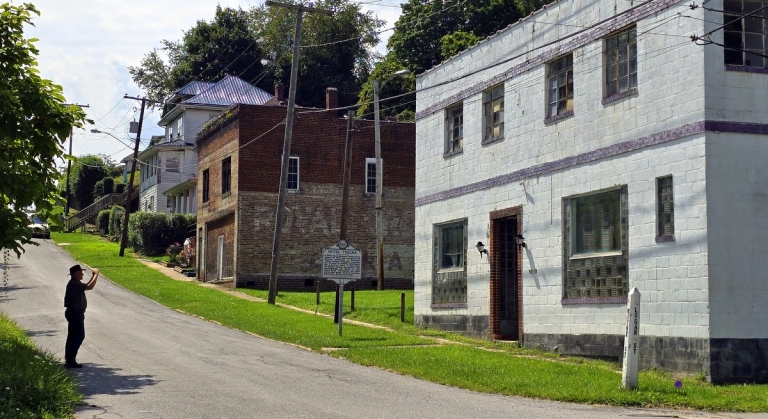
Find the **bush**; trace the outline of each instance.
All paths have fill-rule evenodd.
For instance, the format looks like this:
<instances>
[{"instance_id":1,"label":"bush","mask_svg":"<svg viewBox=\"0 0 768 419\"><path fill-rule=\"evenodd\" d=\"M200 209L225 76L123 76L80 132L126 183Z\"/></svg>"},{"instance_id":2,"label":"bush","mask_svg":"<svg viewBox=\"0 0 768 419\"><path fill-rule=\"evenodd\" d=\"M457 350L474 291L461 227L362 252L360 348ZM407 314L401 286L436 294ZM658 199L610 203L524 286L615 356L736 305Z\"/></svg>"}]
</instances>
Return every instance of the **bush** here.
<instances>
[{"instance_id":1,"label":"bush","mask_svg":"<svg viewBox=\"0 0 768 419\"><path fill-rule=\"evenodd\" d=\"M103 192L105 196L114 192L114 187L115 183L113 178L105 178L101 181L103 182Z\"/></svg>"},{"instance_id":2,"label":"bush","mask_svg":"<svg viewBox=\"0 0 768 419\"><path fill-rule=\"evenodd\" d=\"M93 195L94 199L97 199L105 194L104 191L104 179L97 181L94 186Z\"/></svg>"},{"instance_id":3,"label":"bush","mask_svg":"<svg viewBox=\"0 0 768 419\"><path fill-rule=\"evenodd\" d=\"M108 234L111 240L115 241L119 239L122 232L122 227L124 219L124 208L115 204L110 211L109 218L109 223Z\"/></svg>"},{"instance_id":4,"label":"bush","mask_svg":"<svg viewBox=\"0 0 768 419\"><path fill-rule=\"evenodd\" d=\"M110 216L111 210L103 210L98 213L97 218L97 222L98 230L104 234L108 234L109 230L110 222Z\"/></svg>"},{"instance_id":5,"label":"bush","mask_svg":"<svg viewBox=\"0 0 768 419\"><path fill-rule=\"evenodd\" d=\"M126 184L122 183L119 183L115 185L115 193L124 193L126 189Z\"/></svg>"},{"instance_id":6,"label":"bush","mask_svg":"<svg viewBox=\"0 0 768 419\"><path fill-rule=\"evenodd\" d=\"M128 237L129 243L136 252L148 256L156 256L165 254L166 246L172 242L171 235L172 230L169 226L169 218L166 214L147 212L137 212L131 214L128 227Z\"/></svg>"},{"instance_id":7,"label":"bush","mask_svg":"<svg viewBox=\"0 0 768 419\"><path fill-rule=\"evenodd\" d=\"M169 219L170 237L170 242L177 242L183 244L186 238L195 235L196 223L196 215L192 214L172 214Z\"/></svg>"}]
</instances>

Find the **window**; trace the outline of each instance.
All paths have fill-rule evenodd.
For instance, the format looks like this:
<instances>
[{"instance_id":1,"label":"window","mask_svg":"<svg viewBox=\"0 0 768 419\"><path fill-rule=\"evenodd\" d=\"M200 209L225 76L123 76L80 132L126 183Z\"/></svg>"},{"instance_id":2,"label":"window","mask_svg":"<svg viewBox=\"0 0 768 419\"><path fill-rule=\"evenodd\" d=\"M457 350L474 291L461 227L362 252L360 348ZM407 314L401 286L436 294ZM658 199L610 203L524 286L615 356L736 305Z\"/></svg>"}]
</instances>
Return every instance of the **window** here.
<instances>
[{"instance_id":1,"label":"window","mask_svg":"<svg viewBox=\"0 0 768 419\"><path fill-rule=\"evenodd\" d=\"M627 189L625 185L619 189L600 192L588 195L564 199L563 211L564 273L563 304L600 303L625 303L628 291L628 241L627 237L628 223ZM600 300L600 298L613 298L613 300Z\"/></svg>"},{"instance_id":2,"label":"window","mask_svg":"<svg viewBox=\"0 0 768 419\"><path fill-rule=\"evenodd\" d=\"M286 185L287 190L299 190L299 157L289 157L288 172L287 180Z\"/></svg>"},{"instance_id":3,"label":"window","mask_svg":"<svg viewBox=\"0 0 768 419\"><path fill-rule=\"evenodd\" d=\"M547 117L553 117L573 110L573 103L574 99L573 88L573 55L569 54L548 64L547 77L548 104Z\"/></svg>"},{"instance_id":4,"label":"window","mask_svg":"<svg viewBox=\"0 0 768 419\"><path fill-rule=\"evenodd\" d=\"M446 127L446 149L445 153L447 154L461 151L463 147L463 104L462 103L446 110L446 119L445 123Z\"/></svg>"},{"instance_id":5,"label":"window","mask_svg":"<svg viewBox=\"0 0 768 419\"><path fill-rule=\"evenodd\" d=\"M150 196L150 200L148 206L148 210L150 211L154 211L155 198L154 196Z\"/></svg>"},{"instance_id":6,"label":"window","mask_svg":"<svg viewBox=\"0 0 768 419\"><path fill-rule=\"evenodd\" d=\"M673 180L672 176L657 178L657 206L657 237L670 240L674 237L674 216L673 193Z\"/></svg>"},{"instance_id":7,"label":"window","mask_svg":"<svg viewBox=\"0 0 768 419\"><path fill-rule=\"evenodd\" d=\"M724 21L725 25L724 32L724 58L725 64L752 67L768 68L768 58L764 57L768 52L768 6L768 2L759 0L724 0L723 4L724 10ZM750 17L741 18L741 16L754 12Z\"/></svg>"},{"instance_id":8,"label":"window","mask_svg":"<svg viewBox=\"0 0 768 419\"><path fill-rule=\"evenodd\" d=\"M465 261L467 250L467 220L461 220L443 224L434 225L434 251L435 255L434 264L433 289L432 304L467 304L467 278Z\"/></svg>"},{"instance_id":9,"label":"window","mask_svg":"<svg viewBox=\"0 0 768 419\"><path fill-rule=\"evenodd\" d=\"M483 139L488 140L496 139L502 137L504 132L504 85L502 84L484 92L484 122L485 131Z\"/></svg>"},{"instance_id":10,"label":"window","mask_svg":"<svg viewBox=\"0 0 768 419\"><path fill-rule=\"evenodd\" d=\"M366 193L371 194L376 193L376 158L366 158L366 170L365 168L366 176Z\"/></svg>"},{"instance_id":11,"label":"window","mask_svg":"<svg viewBox=\"0 0 768 419\"><path fill-rule=\"evenodd\" d=\"M221 186L221 193L224 194L231 192L231 157L226 157L222 162L221 171L222 175Z\"/></svg>"},{"instance_id":12,"label":"window","mask_svg":"<svg viewBox=\"0 0 768 419\"><path fill-rule=\"evenodd\" d=\"M633 27L606 38L605 45L605 60L606 66L605 81L606 85L605 96L609 97L617 94L627 92L637 87L637 55L636 28Z\"/></svg>"},{"instance_id":13,"label":"window","mask_svg":"<svg viewBox=\"0 0 768 419\"><path fill-rule=\"evenodd\" d=\"M184 134L183 127L183 117L180 117L177 121L177 132L176 139L183 139Z\"/></svg>"},{"instance_id":14,"label":"window","mask_svg":"<svg viewBox=\"0 0 768 419\"><path fill-rule=\"evenodd\" d=\"M202 202L205 203L209 201L209 170L207 169L203 171L202 176Z\"/></svg>"}]
</instances>

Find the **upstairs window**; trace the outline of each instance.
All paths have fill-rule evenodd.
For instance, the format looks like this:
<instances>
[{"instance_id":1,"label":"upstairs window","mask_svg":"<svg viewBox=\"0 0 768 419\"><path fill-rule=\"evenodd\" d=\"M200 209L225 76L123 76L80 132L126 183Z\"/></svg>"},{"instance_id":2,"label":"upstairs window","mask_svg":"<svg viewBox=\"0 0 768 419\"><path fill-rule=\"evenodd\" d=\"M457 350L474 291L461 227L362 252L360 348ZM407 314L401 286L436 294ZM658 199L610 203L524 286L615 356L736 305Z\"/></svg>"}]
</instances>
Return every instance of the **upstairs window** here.
<instances>
[{"instance_id":1,"label":"upstairs window","mask_svg":"<svg viewBox=\"0 0 768 419\"><path fill-rule=\"evenodd\" d=\"M446 110L446 122L445 120L446 132L445 134L446 138L445 153L447 154L460 152L463 148L463 103L458 104Z\"/></svg>"},{"instance_id":2,"label":"upstairs window","mask_svg":"<svg viewBox=\"0 0 768 419\"><path fill-rule=\"evenodd\" d=\"M674 213L673 190L673 180L672 176L657 178L657 241L671 241L674 236Z\"/></svg>"},{"instance_id":3,"label":"upstairs window","mask_svg":"<svg viewBox=\"0 0 768 419\"><path fill-rule=\"evenodd\" d=\"M605 39L605 61L606 65L605 80L606 85L605 96L609 97L620 93L624 93L637 88L637 56L636 27L619 32Z\"/></svg>"},{"instance_id":4,"label":"upstairs window","mask_svg":"<svg viewBox=\"0 0 768 419\"><path fill-rule=\"evenodd\" d=\"M547 69L547 78L548 104L547 117L550 118L558 115L562 115L573 110L574 104L573 79L573 54L569 54L548 64Z\"/></svg>"},{"instance_id":5,"label":"upstairs window","mask_svg":"<svg viewBox=\"0 0 768 419\"><path fill-rule=\"evenodd\" d=\"M752 0L724 0L723 4L724 10L724 58L725 64L750 67L768 68L768 44L768 1ZM750 16L742 18L742 16L752 13Z\"/></svg>"},{"instance_id":6,"label":"upstairs window","mask_svg":"<svg viewBox=\"0 0 768 419\"><path fill-rule=\"evenodd\" d=\"M221 193L223 194L231 192L231 157L227 157L222 161L221 174L222 172L221 189Z\"/></svg>"},{"instance_id":7,"label":"upstairs window","mask_svg":"<svg viewBox=\"0 0 768 419\"><path fill-rule=\"evenodd\" d=\"M202 202L205 203L209 201L209 170L207 169L203 171L202 176Z\"/></svg>"},{"instance_id":8,"label":"upstairs window","mask_svg":"<svg viewBox=\"0 0 768 419\"><path fill-rule=\"evenodd\" d=\"M371 194L376 194L376 158L366 158L366 166L365 170L366 174L366 193Z\"/></svg>"},{"instance_id":9,"label":"upstairs window","mask_svg":"<svg viewBox=\"0 0 768 419\"><path fill-rule=\"evenodd\" d=\"M296 191L299 190L299 157L289 157L288 172L287 180L286 185L287 190L292 190Z\"/></svg>"},{"instance_id":10,"label":"upstairs window","mask_svg":"<svg viewBox=\"0 0 768 419\"><path fill-rule=\"evenodd\" d=\"M484 93L484 128L485 130L483 140L488 141L503 138L504 130L504 85L502 84L489 90Z\"/></svg>"}]
</instances>

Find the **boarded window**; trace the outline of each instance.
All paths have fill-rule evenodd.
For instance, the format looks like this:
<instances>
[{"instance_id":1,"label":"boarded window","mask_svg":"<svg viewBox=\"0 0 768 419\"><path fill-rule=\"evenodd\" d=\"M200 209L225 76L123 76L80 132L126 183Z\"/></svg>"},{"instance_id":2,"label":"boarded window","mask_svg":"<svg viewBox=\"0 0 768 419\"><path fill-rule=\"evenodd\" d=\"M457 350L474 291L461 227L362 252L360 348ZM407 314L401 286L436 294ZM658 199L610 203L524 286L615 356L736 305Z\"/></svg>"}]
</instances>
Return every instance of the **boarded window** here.
<instances>
[{"instance_id":1,"label":"boarded window","mask_svg":"<svg viewBox=\"0 0 768 419\"><path fill-rule=\"evenodd\" d=\"M178 173L180 169L180 159L177 155L176 157L167 157L166 160L166 172L171 173Z\"/></svg>"}]
</instances>

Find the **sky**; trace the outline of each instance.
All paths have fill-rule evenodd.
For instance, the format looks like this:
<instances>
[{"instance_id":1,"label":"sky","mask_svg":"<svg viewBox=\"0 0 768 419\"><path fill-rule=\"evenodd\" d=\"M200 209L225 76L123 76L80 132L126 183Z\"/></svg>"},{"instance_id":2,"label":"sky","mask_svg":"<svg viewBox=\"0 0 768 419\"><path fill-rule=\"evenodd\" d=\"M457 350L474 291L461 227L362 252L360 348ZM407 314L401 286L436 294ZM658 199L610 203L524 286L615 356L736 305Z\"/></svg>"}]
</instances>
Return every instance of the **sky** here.
<instances>
[{"instance_id":1,"label":"sky","mask_svg":"<svg viewBox=\"0 0 768 419\"><path fill-rule=\"evenodd\" d=\"M124 95L143 96L143 92L131 79L126 67L138 65L143 56L154 48L160 48L162 39L177 40L199 20L209 21L213 18L216 6L249 8L261 4L264 0L120 0L31 0L42 15L33 19L34 26L25 28L25 37L39 39L36 45L39 50L38 61L41 76L61 85L68 103L87 104L87 118L95 120L95 126L88 125L82 129L74 130L72 155L105 154L118 161L131 153L135 134L128 136L128 121L138 120L139 102L123 99ZM364 8L385 21L385 28L392 27L400 14L399 0L382 0L377 4L363 4ZM160 116L156 110L145 114L141 138L147 138L164 132L157 124ZM383 53L386 42L391 32L381 34L382 43L376 48ZM94 134L89 131L94 128L111 134L118 138L103 134ZM360 3L372 3L367 0Z\"/></svg>"}]
</instances>

